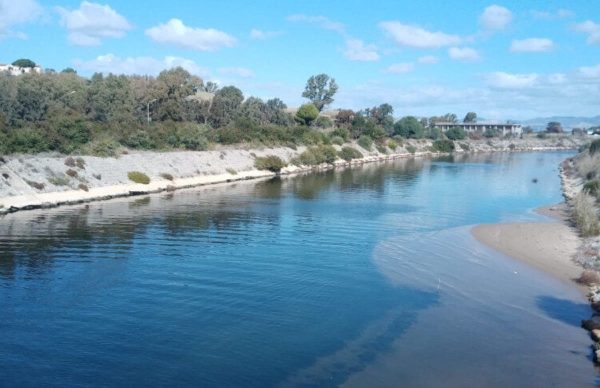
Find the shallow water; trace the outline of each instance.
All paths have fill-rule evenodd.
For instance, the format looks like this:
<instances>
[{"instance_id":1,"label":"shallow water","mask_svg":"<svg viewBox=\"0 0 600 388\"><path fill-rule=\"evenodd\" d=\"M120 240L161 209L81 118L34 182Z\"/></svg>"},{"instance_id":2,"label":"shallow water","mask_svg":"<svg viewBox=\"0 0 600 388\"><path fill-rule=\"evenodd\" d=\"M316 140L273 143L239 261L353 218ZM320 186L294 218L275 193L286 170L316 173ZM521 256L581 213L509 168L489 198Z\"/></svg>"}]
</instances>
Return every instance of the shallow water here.
<instances>
[{"instance_id":1,"label":"shallow water","mask_svg":"<svg viewBox=\"0 0 600 388\"><path fill-rule=\"evenodd\" d=\"M207 188L63 208L18 213L0 218L0 385L11 386L257 386L436 386L590 386L599 378L590 360L590 340L577 323L591 311L577 290L480 245L470 236L469 225L501 221L544 220L531 209L561 200L557 166L570 152L496 154L432 160L401 160L349 170Z\"/></svg>"}]
</instances>

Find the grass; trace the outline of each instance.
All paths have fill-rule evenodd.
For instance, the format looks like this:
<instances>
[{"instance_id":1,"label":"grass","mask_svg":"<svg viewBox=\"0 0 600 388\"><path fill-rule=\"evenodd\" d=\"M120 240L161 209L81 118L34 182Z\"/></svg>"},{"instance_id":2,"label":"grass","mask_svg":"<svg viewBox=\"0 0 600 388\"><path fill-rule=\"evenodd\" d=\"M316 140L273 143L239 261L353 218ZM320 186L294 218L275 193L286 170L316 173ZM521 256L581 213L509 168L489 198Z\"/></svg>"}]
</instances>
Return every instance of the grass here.
<instances>
[{"instance_id":1,"label":"grass","mask_svg":"<svg viewBox=\"0 0 600 388\"><path fill-rule=\"evenodd\" d=\"M582 191L574 199L572 204L574 221L583 237L595 236L600 234L600 222L595 206L595 201L593 197L587 193Z\"/></svg>"},{"instance_id":2,"label":"grass","mask_svg":"<svg viewBox=\"0 0 600 388\"><path fill-rule=\"evenodd\" d=\"M150 178L145 174L141 172L137 171L131 171L129 172L128 173L128 178L132 181L139 184L149 184L150 182Z\"/></svg>"}]
</instances>

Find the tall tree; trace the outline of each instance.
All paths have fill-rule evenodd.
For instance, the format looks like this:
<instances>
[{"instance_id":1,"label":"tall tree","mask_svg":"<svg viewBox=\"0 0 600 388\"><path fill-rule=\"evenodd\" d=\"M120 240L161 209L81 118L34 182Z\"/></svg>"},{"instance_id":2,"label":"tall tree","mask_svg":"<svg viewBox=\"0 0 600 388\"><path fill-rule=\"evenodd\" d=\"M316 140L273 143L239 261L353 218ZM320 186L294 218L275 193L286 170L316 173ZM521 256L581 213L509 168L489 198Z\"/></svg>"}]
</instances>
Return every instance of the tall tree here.
<instances>
[{"instance_id":1,"label":"tall tree","mask_svg":"<svg viewBox=\"0 0 600 388\"><path fill-rule=\"evenodd\" d=\"M547 125L546 130L547 132L552 133L561 133L563 132L563 128L561 123L559 122L549 122Z\"/></svg>"},{"instance_id":2,"label":"tall tree","mask_svg":"<svg viewBox=\"0 0 600 388\"><path fill-rule=\"evenodd\" d=\"M11 64L14 66L25 68L34 68L36 65L37 64L33 61L29 59L23 58L16 60Z\"/></svg>"},{"instance_id":3,"label":"tall tree","mask_svg":"<svg viewBox=\"0 0 600 388\"><path fill-rule=\"evenodd\" d=\"M325 74L318 74L320 75L311 76L308 80L302 96L311 100L312 104L321 112L325 107L333 102L333 97L338 90L338 86L334 79Z\"/></svg>"},{"instance_id":4,"label":"tall tree","mask_svg":"<svg viewBox=\"0 0 600 388\"><path fill-rule=\"evenodd\" d=\"M477 120L477 114L474 112L468 112L465 116L463 120L464 123L475 123Z\"/></svg>"},{"instance_id":5,"label":"tall tree","mask_svg":"<svg viewBox=\"0 0 600 388\"><path fill-rule=\"evenodd\" d=\"M209 118L211 125L216 128L225 126L235 119L240 109L242 102L244 99L243 94L240 89L233 86L226 86L217 91L213 99Z\"/></svg>"}]
</instances>

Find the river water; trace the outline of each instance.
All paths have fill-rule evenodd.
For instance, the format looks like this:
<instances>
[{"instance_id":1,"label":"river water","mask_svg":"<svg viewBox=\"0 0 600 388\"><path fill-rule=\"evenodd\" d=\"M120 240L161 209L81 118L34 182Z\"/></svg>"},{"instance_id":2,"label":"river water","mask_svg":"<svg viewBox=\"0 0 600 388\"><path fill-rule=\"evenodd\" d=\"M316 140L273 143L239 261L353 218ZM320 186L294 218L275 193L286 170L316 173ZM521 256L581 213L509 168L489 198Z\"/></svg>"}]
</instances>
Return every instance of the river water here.
<instances>
[{"instance_id":1,"label":"river water","mask_svg":"<svg viewBox=\"0 0 600 388\"><path fill-rule=\"evenodd\" d=\"M476 155L435 159L407 159L344 170L203 188L61 208L17 213L0 218L0 386L60 387L83 386L198 386L209 387L332 386L592 386L599 377L591 362L590 340L578 323L591 312L583 296L573 287L477 243L468 231L473 224L507 221L546 221L532 209L561 201L558 164L572 153L551 152Z\"/></svg>"}]
</instances>

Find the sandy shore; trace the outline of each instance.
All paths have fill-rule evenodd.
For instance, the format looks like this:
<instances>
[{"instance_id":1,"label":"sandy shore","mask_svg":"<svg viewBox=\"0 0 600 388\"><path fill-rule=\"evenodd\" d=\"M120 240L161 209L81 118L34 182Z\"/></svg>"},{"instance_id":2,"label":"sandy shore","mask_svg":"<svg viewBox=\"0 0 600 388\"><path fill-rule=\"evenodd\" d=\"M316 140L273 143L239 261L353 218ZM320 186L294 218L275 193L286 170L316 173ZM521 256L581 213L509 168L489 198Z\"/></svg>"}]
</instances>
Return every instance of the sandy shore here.
<instances>
[{"instance_id":1,"label":"sandy shore","mask_svg":"<svg viewBox=\"0 0 600 388\"><path fill-rule=\"evenodd\" d=\"M551 222L525 223L486 224L476 226L471 230L477 240L511 257L518 259L563 281L570 283L581 274L582 269L571 260L577 251L580 241L575 229L569 225L566 219L566 207L562 204L543 208L537 210L539 213L550 217ZM580 289L585 292L586 288L581 286Z\"/></svg>"}]
</instances>

